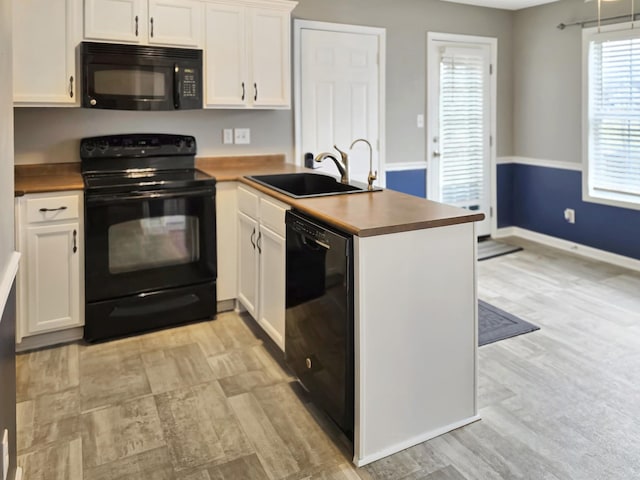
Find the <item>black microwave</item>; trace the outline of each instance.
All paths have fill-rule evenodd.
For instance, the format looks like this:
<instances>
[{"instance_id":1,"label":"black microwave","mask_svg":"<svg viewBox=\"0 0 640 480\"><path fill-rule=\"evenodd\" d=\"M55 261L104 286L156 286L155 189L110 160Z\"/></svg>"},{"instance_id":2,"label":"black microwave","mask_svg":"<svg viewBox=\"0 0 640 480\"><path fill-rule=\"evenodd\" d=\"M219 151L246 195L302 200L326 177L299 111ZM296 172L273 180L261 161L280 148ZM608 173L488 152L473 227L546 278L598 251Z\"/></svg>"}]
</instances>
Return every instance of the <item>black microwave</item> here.
<instances>
[{"instance_id":1,"label":"black microwave","mask_svg":"<svg viewBox=\"0 0 640 480\"><path fill-rule=\"evenodd\" d=\"M80 49L82 72L82 107L91 108L129 110L172 110L199 109L203 108L202 63L202 50L88 42L81 42Z\"/></svg>"}]
</instances>

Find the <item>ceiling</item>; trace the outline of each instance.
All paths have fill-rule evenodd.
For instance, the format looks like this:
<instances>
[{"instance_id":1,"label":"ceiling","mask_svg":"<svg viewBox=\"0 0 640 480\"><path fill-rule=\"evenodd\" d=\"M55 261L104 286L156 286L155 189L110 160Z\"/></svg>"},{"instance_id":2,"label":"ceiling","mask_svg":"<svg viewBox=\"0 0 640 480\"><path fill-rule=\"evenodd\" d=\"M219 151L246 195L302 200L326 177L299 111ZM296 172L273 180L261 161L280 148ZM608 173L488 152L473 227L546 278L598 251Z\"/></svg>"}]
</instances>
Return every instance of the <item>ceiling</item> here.
<instances>
[{"instance_id":1,"label":"ceiling","mask_svg":"<svg viewBox=\"0 0 640 480\"><path fill-rule=\"evenodd\" d=\"M494 8L510 10L517 10L553 2L557 0L444 0L449 2L473 5Z\"/></svg>"}]
</instances>

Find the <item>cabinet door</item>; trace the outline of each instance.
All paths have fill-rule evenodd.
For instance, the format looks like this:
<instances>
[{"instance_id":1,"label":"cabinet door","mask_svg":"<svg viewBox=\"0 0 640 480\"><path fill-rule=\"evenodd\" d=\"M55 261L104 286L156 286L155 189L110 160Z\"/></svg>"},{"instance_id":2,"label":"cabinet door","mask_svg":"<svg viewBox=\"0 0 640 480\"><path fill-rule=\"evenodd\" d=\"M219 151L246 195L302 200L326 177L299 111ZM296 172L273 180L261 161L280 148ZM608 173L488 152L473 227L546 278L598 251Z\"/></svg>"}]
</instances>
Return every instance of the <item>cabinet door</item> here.
<instances>
[{"instance_id":1,"label":"cabinet door","mask_svg":"<svg viewBox=\"0 0 640 480\"><path fill-rule=\"evenodd\" d=\"M13 71L14 101L16 105L71 105L78 105L78 84L75 57L75 47L81 36L80 28L81 6L78 0L22 0L13 2Z\"/></svg>"},{"instance_id":2,"label":"cabinet door","mask_svg":"<svg viewBox=\"0 0 640 480\"><path fill-rule=\"evenodd\" d=\"M202 21L201 14L202 5L199 1L179 0L149 0L148 6L149 10L148 41L153 44L163 44L196 47L201 45L201 25Z\"/></svg>"},{"instance_id":3,"label":"cabinet door","mask_svg":"<svg viewBox=\"0 0 640 480\"><path fill-rule=\"evenodd\" d=\"M239 6L206 3L206 28L205 51L206 107L245 107L251 94L251 90L247 77L246 49L245 36L245 7Z\"/></svg>"},{"instance_id":4,"label":"cabinet door","mask_svg":"<svg viewBox=\"0 0 640 480\"><path fill-rule=\"evenodd\" d=\"M81 325L80 286L81 277L80 272L80 229L78 223L28 227L26 234L27 294L27 331L22 334L32 334Z\"/></svg>"},{"instance_id":5,"label":"cabinet door","mask_svg":"<svg viewBox=\"0 0 640 480\"><path fill-rule=\"evenodd\" d=\"M256 107L290 107L290 15L288 11L283 11L263 9L251 9L249 14L250 20L250 43L249 47L250 57L250 70L252 78L250 102Z\"/></svg>"},{"instance_id":6,"label":"cabinet door","mask_svg":"<svg viewBox=\"0 0 640 480\"><path fill-rule=\"evenodd\" d=\"M258 252L256 246L256 241L259 233L258 222L245 214L238 212L238 298L253 318L257 318L258 298L258 282L259 260Z\"/></svg>"},{"instance_id":7,"label":"cabinet door","mask_svg":"<svg viewBox=\"0 0 640 480\"><path fill-rule=\"evenodd\" d=\"M260 305L258 322L261 326L280 348L284 351L285 317L285 263L286 245L285 238L261 225L257 243L260 255L260 286L259 297Z\"/></svg>"},{"instance_id":8,"label":"cabinet door","mask_svg":"<svg viewBox=\"0 0 640 480\"><path fill-rule=\"evenodd\" d=\"M144 42L147 37L147 23L146 0L85 0L84 18L85 22L84 29L84 38L91 39L136 43Z\"/></svg>"}]
</instances>

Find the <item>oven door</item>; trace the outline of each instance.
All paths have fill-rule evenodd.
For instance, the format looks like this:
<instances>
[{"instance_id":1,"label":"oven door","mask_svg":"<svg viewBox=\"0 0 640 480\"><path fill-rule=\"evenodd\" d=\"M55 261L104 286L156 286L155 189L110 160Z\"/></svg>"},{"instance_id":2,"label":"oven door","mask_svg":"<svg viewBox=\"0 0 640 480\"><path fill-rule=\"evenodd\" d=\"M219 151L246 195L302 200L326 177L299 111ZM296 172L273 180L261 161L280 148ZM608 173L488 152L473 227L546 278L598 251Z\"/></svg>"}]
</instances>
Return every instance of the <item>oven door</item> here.
<instances>
[{"instance_id":1,"label":"oven door","mask_svg":"<svg viewBox=\"0 0 640 480\"><path fill-rule=\"evenodd\" d=\"M197 189L144 192L120 195L87 195L85 214L85 293L87 303L165 289L213 281L216 277L216 248L215 187Z\"/></svg>"}]
</instances>

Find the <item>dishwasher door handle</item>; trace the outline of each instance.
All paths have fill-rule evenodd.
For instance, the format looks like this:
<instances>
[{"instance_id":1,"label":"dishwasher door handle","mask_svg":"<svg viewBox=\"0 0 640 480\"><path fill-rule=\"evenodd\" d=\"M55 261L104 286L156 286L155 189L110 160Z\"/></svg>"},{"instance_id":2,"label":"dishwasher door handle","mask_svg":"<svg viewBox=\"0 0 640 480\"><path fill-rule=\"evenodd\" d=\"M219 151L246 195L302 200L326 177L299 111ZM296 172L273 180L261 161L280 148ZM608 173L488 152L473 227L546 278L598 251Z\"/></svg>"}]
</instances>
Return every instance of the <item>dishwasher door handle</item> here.
<instances>
[{"instance_id":1,"label":"dishwasher door handle","mask_svg":"<svg viewBox=\"0 0 640 480\"><path fill-rule=\"evenodd\" d=\"M302 243L306 246L312 248L316 250L316 245L321 247L327 250L328 250L332 249L330 245L314 238L306 236L307 235L301 234L300 233L301 240L302 238Z\"/></svg>"}]
</instances>

